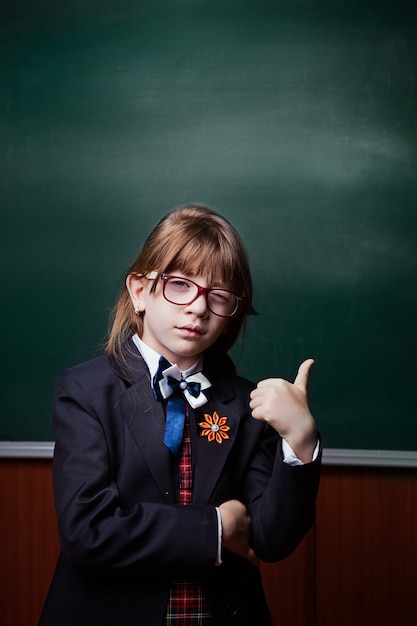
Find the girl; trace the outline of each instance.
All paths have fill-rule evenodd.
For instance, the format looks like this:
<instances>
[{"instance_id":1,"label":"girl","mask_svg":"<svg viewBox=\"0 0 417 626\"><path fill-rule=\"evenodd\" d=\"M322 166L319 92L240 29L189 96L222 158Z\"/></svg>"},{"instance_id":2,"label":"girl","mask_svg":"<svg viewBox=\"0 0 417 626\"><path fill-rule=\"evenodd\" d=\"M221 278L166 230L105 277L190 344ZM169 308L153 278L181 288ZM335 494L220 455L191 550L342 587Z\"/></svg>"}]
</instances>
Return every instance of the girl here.
<instances>
[{"instance_id":1,"label":"girl","mask_svg":"<svg viewBox=\"0 0 417 626\"><path fill-rule=\"evenodd\" d=\"M54 458L54 490L62 550L40 622L41 626L142 625L271 625L258 566L259 560L274 561L284 558L297 546L312 523L319 478L320 454L315 424L308 408L306 388L311 359L302 363L294 384L278 379L263 380L257 387L237 375L227 352L237 338L247 315L253 313L251 280L244 247L234 228L223 218L206 207L191 204L170 213L156 226L130 269L118 301L105 356L69 369L56 380L54 423L56 444Z\"/></svg>"}]
</instances>

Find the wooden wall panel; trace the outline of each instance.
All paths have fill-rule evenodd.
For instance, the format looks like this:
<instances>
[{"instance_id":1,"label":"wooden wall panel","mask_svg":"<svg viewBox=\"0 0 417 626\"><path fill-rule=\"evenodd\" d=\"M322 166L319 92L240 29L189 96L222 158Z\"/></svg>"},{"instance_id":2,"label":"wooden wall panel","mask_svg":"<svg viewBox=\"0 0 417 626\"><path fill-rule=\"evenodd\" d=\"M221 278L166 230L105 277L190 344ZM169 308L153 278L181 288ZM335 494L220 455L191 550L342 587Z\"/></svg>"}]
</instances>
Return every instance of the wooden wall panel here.
<instances>
[{"instance_id":1,"label":"wooden wall panel","mask_svg":"<svg viewBox=\"0 0 417 626\"><path fill-rule=\"evenodd\" d=\"M389 626L417 623L417 471L400 469L324 468L319 497L316 525L316 626Z\"/></svg>"},{"instance_id":2,"label":"wooden wall panel","mask_svg":"<svg viewBox=\"0 0 417 626\"><path fill-rule=\"evenodd\" d=\"M0 495L2 506L2 512L0 517L0 623L4 626L36 626L50 582L59 550L59 543L53 503L51 480L51 461L41 460L1 460L0 465Z\"/></svg>"}]
</instances>

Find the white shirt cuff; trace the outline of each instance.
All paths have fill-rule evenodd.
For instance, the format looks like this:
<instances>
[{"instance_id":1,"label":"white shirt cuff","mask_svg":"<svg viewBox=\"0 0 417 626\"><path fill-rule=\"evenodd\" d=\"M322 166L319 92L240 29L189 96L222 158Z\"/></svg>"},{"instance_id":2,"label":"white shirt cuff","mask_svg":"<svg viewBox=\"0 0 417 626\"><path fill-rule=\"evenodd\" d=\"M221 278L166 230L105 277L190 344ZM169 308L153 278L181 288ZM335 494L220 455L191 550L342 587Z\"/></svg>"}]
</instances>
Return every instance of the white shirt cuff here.
<instances>
[{"instance_id":1,"label":"white shirt cuff","mask_svg":"<svg viewBox=\"0 0 417 626\"><path fill-rule=\"evenodd\" d=\"M222 564L222 552L221 548L222 544L222 528L221 517L220 512L218 507L215 507L217 516L218 524L218 539L217 556L216 560L215 565L218 566Z\"/></svg>"},{"instance_id":2,"label":"white shirt cuff","mask_svg":"<svg viewBox=\"0 0 417 626\"><path fill-rule=\"evenodd\" d=\"M294 466L301 465L305 465L296 455L291 447L284 438L282 441L282 445L283 461L288 464ZM312 461L316 460L319 452L320 443L318 440L313 454Z\"/></svg>"}]
</instances>

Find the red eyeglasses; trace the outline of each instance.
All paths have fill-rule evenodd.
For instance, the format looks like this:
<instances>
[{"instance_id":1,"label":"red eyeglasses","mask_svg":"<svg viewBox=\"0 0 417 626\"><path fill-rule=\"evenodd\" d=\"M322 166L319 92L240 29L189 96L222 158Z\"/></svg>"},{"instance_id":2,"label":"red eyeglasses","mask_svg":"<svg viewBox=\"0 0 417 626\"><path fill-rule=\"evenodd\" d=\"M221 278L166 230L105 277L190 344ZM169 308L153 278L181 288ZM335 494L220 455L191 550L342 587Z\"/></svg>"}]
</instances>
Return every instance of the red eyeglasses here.
<instances>
[{"instance_id":1,"label":"red eyeglasses","mask_svg":"<svg viewBox=\"0 0 417 626\"><path fill-rule=\"evenodd\" d=\"M233 317L239 311L243 298L229 290L215 287L202 287L190 279L173 275L162 274L161 277L164 283L163 290L163 295L166 300L173 304L180 305L188 305L195 301L200 295L205 295L207 303L208 309L214 314L221 317ZM147 275L147 278L155 278L152 272Z\"/></svg>"}]
</instances>

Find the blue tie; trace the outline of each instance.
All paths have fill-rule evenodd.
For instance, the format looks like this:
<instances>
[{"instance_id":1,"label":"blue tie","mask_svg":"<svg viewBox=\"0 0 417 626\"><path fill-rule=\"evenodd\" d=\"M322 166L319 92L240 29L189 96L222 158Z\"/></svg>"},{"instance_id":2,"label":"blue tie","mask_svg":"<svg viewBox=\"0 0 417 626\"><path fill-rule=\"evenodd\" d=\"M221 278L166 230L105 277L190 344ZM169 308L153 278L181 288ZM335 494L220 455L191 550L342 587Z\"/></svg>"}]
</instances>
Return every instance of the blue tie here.
<instances>
[{"instance_id":1,"label":"blue tie","mask_svg":"<svg viewBox=\"0 0 417 626\"><path fill-rule=\"evenodd\" d=\"M187 392L192 398L199 399L195 406L200 405L207 401L207 396L201 392L201 384L198 382L185 380L180 376L178 368L170 364L165 358L161 356L159 362L159 367L153 379L153 389L155 396L159 401L168 398L167 407L164 443L171 451L175 456L179 455L182 441L185 418L185 401L184 392ZM171 376L165 371L168 369L172 372L175 368L178 378ZM162 394L160 382L165 379L164 393ZM207 382L206 387L210 384Z\"/></svg>"}]
</instances>

